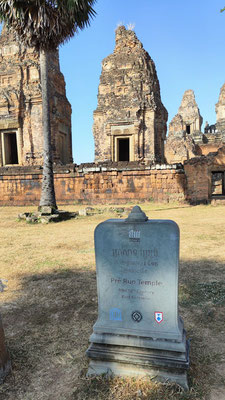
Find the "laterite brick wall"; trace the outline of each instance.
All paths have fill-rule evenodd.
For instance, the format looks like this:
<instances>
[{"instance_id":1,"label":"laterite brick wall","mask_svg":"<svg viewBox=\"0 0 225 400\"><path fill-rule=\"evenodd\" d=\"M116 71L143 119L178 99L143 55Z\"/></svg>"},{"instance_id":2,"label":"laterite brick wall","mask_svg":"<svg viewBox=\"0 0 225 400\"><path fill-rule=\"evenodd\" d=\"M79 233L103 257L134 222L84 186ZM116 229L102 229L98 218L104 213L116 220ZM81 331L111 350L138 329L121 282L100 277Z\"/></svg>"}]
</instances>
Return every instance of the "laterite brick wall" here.
<instances>
[{"instance_id":1,"label":"laterite brick wall","mask_svg":"<svg viewBox=\"0 0 225 400\"><path fill-rule=\"evenodd\" d=\"M54 175L56 196L58 204L71 204L75 202L81 202L86 204L105 203L124 203L130 201L147 201L151 200L161 202L185 201L186 178L183 169L178 165L158 165L151 167L140 165L116 165L107 166L95 164L87 165L69 165L55 168ZM38 204L40 198L41 186L41 178L42 176L40 167L11 167L6 168L0 168L0 205L21 205Z\"/></svg>"},{"instance_id":2,"label":"laterite brick wall","mask_svg":"<svg viewBox=\"0 0 225 400\"><path fill-rule=\"evenodd\" d=\"M195 157L188 161L184 162L184 169L186 177L187 182L186 195L186 200L191 203L195 204L205 202L211 202L213 197L212 192L212 172L225 172L225 146L223 146L216 153L211 153L207 156Z\"/></svg>"}]
</instances>

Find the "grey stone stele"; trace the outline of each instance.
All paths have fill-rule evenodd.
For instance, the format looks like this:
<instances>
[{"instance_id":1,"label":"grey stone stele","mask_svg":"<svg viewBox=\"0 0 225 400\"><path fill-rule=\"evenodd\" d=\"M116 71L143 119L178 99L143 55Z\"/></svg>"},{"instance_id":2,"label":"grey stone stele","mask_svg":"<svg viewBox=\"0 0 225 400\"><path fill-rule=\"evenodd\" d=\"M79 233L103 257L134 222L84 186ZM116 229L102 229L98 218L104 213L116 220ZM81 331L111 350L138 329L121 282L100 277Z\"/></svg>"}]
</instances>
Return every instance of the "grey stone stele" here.
<instances>
[{"instance_id":1,"label":"grey stone stele","mask_svg":"<svg viewBox=\"0 0 225 400\"><path fill-rule=\"evenodd\" d=\"M98 318L93 328L93 332L90 338L90 346L86 353L90 360L87 376L95 375L144 376L157 381L168 382L174 382L181 386L184 390L188 390L187 371L189 364L189 343L186 339L186 334L182 320L178 314L178 277L179 255L179 228L175 222L168 220L149 220L139 206L135 206L126 220L116 219L107 220L97 226L95 233L95 245L98 297Z\"/></svg>"}]
</instances>

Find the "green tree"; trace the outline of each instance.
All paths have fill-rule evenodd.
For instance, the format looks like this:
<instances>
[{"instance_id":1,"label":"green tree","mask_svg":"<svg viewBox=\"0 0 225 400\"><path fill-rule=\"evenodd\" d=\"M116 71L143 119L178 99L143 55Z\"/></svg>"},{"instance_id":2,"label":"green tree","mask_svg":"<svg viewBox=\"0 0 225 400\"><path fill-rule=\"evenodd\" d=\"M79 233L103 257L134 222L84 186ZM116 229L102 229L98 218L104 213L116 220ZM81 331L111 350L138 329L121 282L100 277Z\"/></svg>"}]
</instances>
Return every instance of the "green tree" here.
<instances>
[{"instance_id":1,"label":"green tree","mask_svg":"<svg viewBox=\"0 0 225 400\"><path fill-rule=\"evenodd\" d=\"M95 16L95 12L92 7L96 0L0 0L0 21L4 22L8 28L15 33L19 41L26 46L35 47L40 53L40 65L42 93L42 112L43 116L42 120L43 128L43 170L42 189L40 203L40 209L44 206L49 206L53 210L57 208L56 203L54 185L50 121L49 102L48 65L48 53L57 49L58 46L71 38L79 29L81 30L90 24L91 18Z\"/></svg>"}]
</instances>

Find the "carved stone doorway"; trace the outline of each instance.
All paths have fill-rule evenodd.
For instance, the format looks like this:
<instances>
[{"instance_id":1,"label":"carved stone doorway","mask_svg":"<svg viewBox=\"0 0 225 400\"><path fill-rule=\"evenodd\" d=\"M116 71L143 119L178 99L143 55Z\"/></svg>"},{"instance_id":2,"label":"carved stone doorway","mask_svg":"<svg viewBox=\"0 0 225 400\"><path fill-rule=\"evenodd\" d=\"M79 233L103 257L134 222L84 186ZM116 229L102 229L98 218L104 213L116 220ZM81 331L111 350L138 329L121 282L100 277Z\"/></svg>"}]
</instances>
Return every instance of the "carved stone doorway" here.
<instances>
[{"instance_id":1,"label":"carved stone doorway","mask_svg":"<svg viewBox=\"0 0 225 400\"><path fill-rule=\"evenodd\" d=\"M117 148L118 154L118 161L130 161L130 139L128 138L118 138L117 141L118 141L117 145L118 149Z\"/></svg>"},{"instance_id":2,"label":"carved stone doorway","mask_svg":"<svg viewBox=\"0 0 225 400\"><path fill-rule=\"evenodd\" d=\"M225 195L225 180L224 171L218 171L216 172L212 172L212 196L218 196Z\"/></svg>"},{"instance_id":3,"label":"carved stone doorway","mask_svg":"<svg viewBox=\"0 0 225 400\"><path fill-rule=\"evenodd\" d=\"M134 135L129 135L123 136L125 135L122 135L118 136L113 136L113 146L112 158L114 162L128 161L126 162L134 161Z\"/></svg>"},{"instance_id":4,"label":"carved stone doorway","mask_svg":"<svg viewBox=\"0 0 225 400\"><path fill-rule=\"evenodd\" d=\"M18 158L17 136L16 132L2 132L2 145L3 165L12 165L17 164L19 163Z\"/></svg>"},{"instance_id":5,"label":"carved stone doorway","mask_svg":"<svg viewBox=\"0 0 225 400\"><path fill-rule=\"evenodd\" d=\"M189 134L191 133L191 125L187 124L189 125L186 125L186 133Z\"/></svg>"}]
</instances>

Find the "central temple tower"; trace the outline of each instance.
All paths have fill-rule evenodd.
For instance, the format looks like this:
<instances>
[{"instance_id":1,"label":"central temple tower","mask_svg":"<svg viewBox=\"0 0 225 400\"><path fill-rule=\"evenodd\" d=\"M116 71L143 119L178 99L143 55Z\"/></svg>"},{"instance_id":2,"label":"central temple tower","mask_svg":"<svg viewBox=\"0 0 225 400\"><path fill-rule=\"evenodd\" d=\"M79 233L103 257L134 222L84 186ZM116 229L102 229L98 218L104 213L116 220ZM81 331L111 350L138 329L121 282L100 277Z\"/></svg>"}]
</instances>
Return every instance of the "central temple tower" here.
<instances>
[{"instance_id":1,"label":"central temple tower","mask_svg":"<svg viewBox=\"0 0 225 400\"><path fill-rule=\"evenodd\" d=\"M163 105L161 100L159 83L154 63L147 52L143 49L143 45L132 30L126 30L125 26L120 26L116 31L116 43L114 52L103 60L98 95L98 104L97 108L94 112L94 120L93 131L95 142L95 162L100 162L141 161L147 163L164 162L164 142L166 135L166 126L168 115L167 111Z\"/></svg>"}]
</instances>

